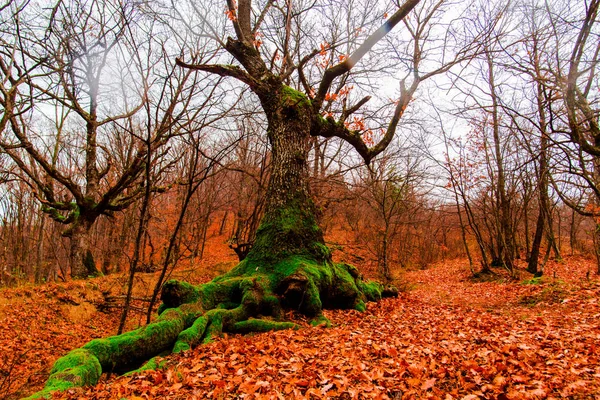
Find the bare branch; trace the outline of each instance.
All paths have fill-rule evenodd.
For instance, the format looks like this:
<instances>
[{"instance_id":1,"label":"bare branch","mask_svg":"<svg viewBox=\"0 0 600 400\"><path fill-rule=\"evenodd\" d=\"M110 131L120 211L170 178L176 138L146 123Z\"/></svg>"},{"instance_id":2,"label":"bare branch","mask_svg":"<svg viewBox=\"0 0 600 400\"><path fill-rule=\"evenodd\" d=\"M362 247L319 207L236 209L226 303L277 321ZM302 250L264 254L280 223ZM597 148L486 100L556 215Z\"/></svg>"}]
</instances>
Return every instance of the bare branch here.
<instances>
[{"instance_id":1,"label":"bare branch","mask_svg":"<svg viewBox=\"0 0 600 400\"><path fill-rule=\"evenodd\" d=\"M203 71L216 74L217 75L225 77L232 77L237 79L246 84L252 88L257 86L257 82L247 73L237 66L233 65L205 64L188 64L178 58L176 60L176 64L184 68L195 70Z\"/></svg>"},{"instance_id":2,"label":"bare branch","mask_svg":"<svg viewBox=\"0 0 600 400\"><path fill-rule=\"evenodd\" d=\"M373 47L377 43L399 23L405 18L408 14L421 0L407 0L384 24L367 38L359 47L355 52L350 55L347 59L340 63L327 69L324 74L315 98L313 104L315 111L319 111L323 103L325 97L334 79L350 71Z\"/></svg>"}]
</instances>

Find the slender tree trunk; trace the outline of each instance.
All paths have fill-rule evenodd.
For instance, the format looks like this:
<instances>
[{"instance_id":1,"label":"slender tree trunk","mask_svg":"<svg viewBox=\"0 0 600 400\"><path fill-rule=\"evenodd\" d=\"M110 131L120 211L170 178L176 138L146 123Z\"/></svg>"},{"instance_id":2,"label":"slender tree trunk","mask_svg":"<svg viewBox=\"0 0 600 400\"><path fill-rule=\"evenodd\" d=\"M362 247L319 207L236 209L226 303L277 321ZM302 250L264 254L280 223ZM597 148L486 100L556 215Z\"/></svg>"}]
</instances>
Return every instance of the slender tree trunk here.
<instances>
[{"instance_id":1,"label":"slender tree trunk","mask_svg":"<svg viewBox=\"0 0 600 400\"><path fill-rule=\"evenodd\" d=\"M389 236L389 223L387 221L386 225L382 239L382 246L380 262L381 271L382 275L386 282L391 282L391 276L389 268L388 254L389 250L388 248Z\"/></svg>"},{"instance_id":2,"label":"slender tree trunk","mask_svg":"<svg viewBox=\"0 0 600 400\"><path fill-rule=\"evenodd\" d=\"M532 245L529 235L530 234L529 223L529 218L527 214L528 202L524 207L525 212L524 215L524 223L525 237L526 255L525 260L527 263L531 259Z\"/></svg>"},{"instance_id":3,"label":"slender tree trunk","mask_svg":"<svg viewBox=\"0 0 600 400\"><path fill-rule=\"evenodd\" d=\"M42 212L39 216L39 228L37 242L36 262L35 268L34 279L35 283L41 283L42 277L46 277L48 273L46 270L47 267L44 262L44 237L45 223L46 217Z\"/></svg>"},{"instance_id":4,"label":"slender tree trunk","mask_svg":"<svg viewBox=\"0 0 600 400\"><path fill-rule=\"evenodd\" d=\"M500 122L498 112L499 107L494 78L493 63L491 52L487 52L489 88L490 87L492 102L492 112L494 148L496 163L497 175L498 175L496 188L496 203L499 215L497 238L498 253L497 255L499 263L510 271L513 271L513 260L515 252L513 246L513 233L510 217L510 201L506 192L506 182L500 138Z\"/></svg>"},{"instance_id":5,"label":"slender tree trunk","mask_svg":"<svg viewBox=\"0 0 600 400\"><path fill-rule=\"evenodd\" d=\"M540 207L532 246L531 253L528 264L527 271L533 274L538 274L538 262L543 235L545 223L545 213Z\"/></svg>"},{"instance_id":6,"label":"slender tree trunk","mask_svg":"<svg viewBox=\"0 0 600 400\"><path fill-rule=\"evenodd\" d=\"M536 85L537 89L536 100L540 129L540 147L538 171L538 190L539 212L534 239L532 247L532 254L527 267L528 272L541 276L543 270L538 267L538 261L543 233L546 228L549 247L555 241L551 240L551 236L552 222L550 214L550 202L548 193L549 183L548 149L549 145L549 139L547 129L547 120L545 106L546 97L542 83L543 76L539 62L539 57L537 49L537 37L534 37L533 60L535 72L537 80Z\"/></svg>"},{"instance_id":7,"label":"slender tree trunk","mask_svg":"<svg viewBox=\"0 0 600 400\"><path fill-rule=\"evenodd\" d=\"M228 214L229 216L229 212L230 211L226 210L225 211L222 218L219 230L219 233L220 237L224 233L226 225Z\"/></svg>"},{"instance_id":8,"label":"slender tree trunk","mask_svg":"<svg viewBox=\"0 0 600 400\"><path fill-rule=\"evenodd\" d=\"M570 255L573 256L575 252L575 250L577 246L577 231L575 225L575 210L571 210L570 231L569 229L570 249L571 250Z\"/></svg>"},{"instance_id":9,"label":"slender tree trunk","mask_svg":"<svg viewBox=\"0 0 600 400\"><path fill-rule=\"evenodd\" d=\"M560 215L559 218L558 225L559 229L558 234L558 240L556 235L554 234L553 219L551 216L551 210L548 204L548 213L549 217L547 219L547 238L549 245L553 252L556 260L560 260L562 259L560 251L560 245L559 241L561 236L560 227Z\"/></svg>"},{"instance_id":10,"label":"slender tree trunk","mask_svg":"<svg viewBox=\"0 0 600 400\"><path fill-rule=\"evenodd\" d=\"M594 252L597 264L597 274L600 275L600 223L596 222L593 237Z\"/></svg>"}]
</instances>

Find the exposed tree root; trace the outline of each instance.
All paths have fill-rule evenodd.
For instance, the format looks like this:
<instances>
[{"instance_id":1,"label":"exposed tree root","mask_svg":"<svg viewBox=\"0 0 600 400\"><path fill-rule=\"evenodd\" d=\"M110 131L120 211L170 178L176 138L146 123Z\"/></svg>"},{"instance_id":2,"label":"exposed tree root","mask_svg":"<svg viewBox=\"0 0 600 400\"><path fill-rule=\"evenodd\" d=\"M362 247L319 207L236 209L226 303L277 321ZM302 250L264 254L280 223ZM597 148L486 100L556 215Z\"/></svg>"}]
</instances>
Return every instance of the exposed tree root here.
<instances>
[{"instance_id":1,"label":"exposed tree root","mask_svg":"<svg viewBox=\"0 0 600 400\"><path fill-rule=\"evenodd\" d=\"M295 323L281 321L284 309L294 309L312 318L314 324L330 324L322 313L323 308L352 308L363 311L366 301L375 301L398 293L375 282L364 282L353 266L328 262L318 263L302 256L291 256L265 269L248 258L227 274L216 278L211 282L198 286L178 281L169 281L164 285L161 304L157 321L142 328L120 335L91 341L56 361L44 389L29 398L49 397L53 391L96 384L102 372L152 369L158 367L153 357L164 352L182 352L199 344L209 342L224 332L244 333L299 328ZM150 361L138 368L146 360Z\"/></svg>"}]
</instances>

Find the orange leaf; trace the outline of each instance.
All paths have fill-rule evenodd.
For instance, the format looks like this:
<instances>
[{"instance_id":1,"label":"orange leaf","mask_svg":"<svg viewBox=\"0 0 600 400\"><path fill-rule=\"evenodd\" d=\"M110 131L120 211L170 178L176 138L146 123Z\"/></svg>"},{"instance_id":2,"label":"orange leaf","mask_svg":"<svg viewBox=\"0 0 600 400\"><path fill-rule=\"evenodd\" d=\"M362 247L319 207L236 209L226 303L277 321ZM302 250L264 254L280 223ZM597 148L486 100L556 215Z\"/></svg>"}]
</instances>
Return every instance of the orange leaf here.
<instances>
[{"instance_id":1,"label":"orange leaf","mask_svg":"<svg viewBox=\"0 0 600 400\"><path fill-rule=\"evenodd\" d=\"M421 387L421 389L425 391L430 389L434 387L436 380L436 378L432 378L427 380L426 380Z\"/></svg>"}]
</instances>

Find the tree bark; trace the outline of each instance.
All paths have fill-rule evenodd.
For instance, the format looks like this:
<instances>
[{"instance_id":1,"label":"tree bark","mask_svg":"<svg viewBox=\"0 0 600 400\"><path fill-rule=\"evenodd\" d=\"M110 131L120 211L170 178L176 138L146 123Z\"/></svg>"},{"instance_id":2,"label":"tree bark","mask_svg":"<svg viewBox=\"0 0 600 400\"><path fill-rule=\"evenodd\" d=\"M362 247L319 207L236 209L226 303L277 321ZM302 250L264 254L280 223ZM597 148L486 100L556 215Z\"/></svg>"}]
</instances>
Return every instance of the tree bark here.
<instances>
[{"instance_id":1,"label":"tree bark","mask_svg":"<svg viewBox=\"0 0 600 400\"><path fill-rule=\"evenodd\" d=\"M325 246L322 232L317 223L314 203L309 195L308 175L308 157L311 146L311 131L312 111L309 100L301 93L282 85L276 104L266 104L264 109L272 109L267 113L268 125L268 136L272 152L272 169L267 189L265 213L260 226L257 231L255 243L246 257L253 261L264 261L270 263L283 257L302 254L318 262L330 261L330 255Z\"/></svg>"},{"instance_id":2,"label":"tree bark","mask_svg":"<svg viewBox=\"0 0 600 400\"><path fill-rule=\"evenodd\" d=\"M98 275L98 271L96 267L94 258L91 249L91 228L95 219L91 219L80 216L80 218L72 227L66 235L70 238L70 253L71 275L72 279L83 279L92 276Z\"/></svg>"},{"instance_id":3,"label":"tree bark","mask_svg":"<svg viewBox=\"0 0 600 400\"><path fill-rule=\"evenodd\" d=\"M600 275L600 225L596 222L594 231L593 236L594 253L595 255L597 266L597 274Z\"/></svg>"}]
</instances>

